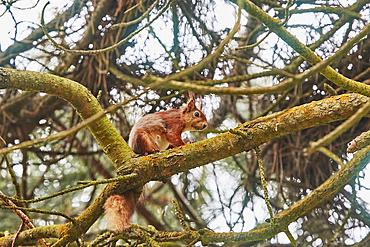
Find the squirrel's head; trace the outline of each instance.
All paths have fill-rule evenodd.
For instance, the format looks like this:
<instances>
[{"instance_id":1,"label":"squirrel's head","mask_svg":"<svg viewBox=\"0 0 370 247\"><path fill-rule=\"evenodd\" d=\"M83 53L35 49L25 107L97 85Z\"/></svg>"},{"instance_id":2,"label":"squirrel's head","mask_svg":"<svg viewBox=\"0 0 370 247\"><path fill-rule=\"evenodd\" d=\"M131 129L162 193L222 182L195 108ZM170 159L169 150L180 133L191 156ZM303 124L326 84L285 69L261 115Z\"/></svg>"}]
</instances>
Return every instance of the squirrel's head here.
<instances>
[{"instance_id":1,"label":"squirrel's head","mask_svg":"<svg viewBox=\"0 0 370 247\"><path fill-rule=\"evenodd\" d=\"M195 101L195 96L193 92L189 92L189 98L187 104L182 110L182 119L185 123L185 129L183 130L201 130L207 127L207 121L206 117L201 110L202 106L202 102L200 105L199 110L196 106Z\"/></svg>"}]
</instances>

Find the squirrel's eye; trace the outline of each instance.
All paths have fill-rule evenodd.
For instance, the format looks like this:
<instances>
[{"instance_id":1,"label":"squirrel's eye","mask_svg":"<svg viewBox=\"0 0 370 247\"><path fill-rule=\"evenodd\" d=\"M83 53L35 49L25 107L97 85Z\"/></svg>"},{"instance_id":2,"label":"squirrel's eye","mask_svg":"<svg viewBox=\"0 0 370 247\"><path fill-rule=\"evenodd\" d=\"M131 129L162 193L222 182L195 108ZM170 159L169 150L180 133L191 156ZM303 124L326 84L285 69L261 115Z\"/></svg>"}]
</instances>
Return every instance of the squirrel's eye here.
<instances>
[{"instance_id":1,"label":"squirrel's eye","mask_svg":"<svg viewBox=\"0 0 370 247\"><path fill-rule=\"evenodd\" d=\"M199 117L199 115L200 117L199 112L195 112L194 115L195 117Z\"/></svg>"}]
</instances>

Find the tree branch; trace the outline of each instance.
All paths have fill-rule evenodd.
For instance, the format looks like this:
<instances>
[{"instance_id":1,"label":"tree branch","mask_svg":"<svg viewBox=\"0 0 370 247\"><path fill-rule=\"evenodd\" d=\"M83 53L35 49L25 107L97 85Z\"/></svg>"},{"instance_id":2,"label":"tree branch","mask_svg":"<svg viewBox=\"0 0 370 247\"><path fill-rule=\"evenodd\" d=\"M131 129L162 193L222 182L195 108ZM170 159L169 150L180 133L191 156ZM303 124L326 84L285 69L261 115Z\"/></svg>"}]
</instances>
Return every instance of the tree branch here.
<instances>
[{"instance_id":1,"label":"tree branch","mask_svg":"<svg viewBox=\"0 0 370 247\"><path fill-rule=\"evenodd\" d=\"M113 193L121 193L140 186L150 181L157 180L164 181L175 174L219 160L254 148L273 139L304 129L348 118L364 105L369 98L358 94L349 94L332 97L300 106L251 121L216 137L159 153L147 156L133 156L128 146L107 118L103 117L95 123L89 125L89 129L117 168L118 175L124 175L136 172L137 177L128 177L127 180L108 184L91 206L72 223L61 226L62 238L58 244L63 244L78 238L81 233L85 233L102 213L102 206L106 198ZM101 107L93 95L83 86L73 81L52 75L31 72L0 68L0 88L9 88L33 91L42 91L63 98L72 104L84 119L102 111ZM308 210L312 209L316 204L310 204L310 207L300 205L299 214L287 215L277 223L285 227ZM333 194L337 187L324 187L329 191L317 191L322 193L318 199L322 200ZM253 233L255 240L265 235L258 232ZM268 234L277 233L269 228L265 230ZM354 166L358 167L357 162Z\"/></svg>"}]
</instances>

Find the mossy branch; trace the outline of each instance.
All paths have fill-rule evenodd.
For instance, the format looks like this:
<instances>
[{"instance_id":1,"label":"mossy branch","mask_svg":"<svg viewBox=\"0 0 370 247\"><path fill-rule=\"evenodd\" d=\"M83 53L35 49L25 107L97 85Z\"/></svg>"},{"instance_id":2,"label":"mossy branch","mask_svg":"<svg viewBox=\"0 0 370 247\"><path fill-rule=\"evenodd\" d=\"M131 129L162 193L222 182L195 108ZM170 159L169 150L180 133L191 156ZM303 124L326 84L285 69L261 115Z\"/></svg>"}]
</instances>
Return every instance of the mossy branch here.
<instances>
[{"instance_id":1,"label":"mossy branch","mask_svg":"<svg viewBox=\"0 0 370 247\"><path fill-rule=\"evenodd\" d=\"M318 148L326 145L336 139L356 123L362 119L363 117L367 115L370 110L370 101L369 101L352 116L331 132L322 138L315 142L310 142L310 147L304 150L305 153L309 155L313 152Z\"/></svg>"},{"instance_id":2,"label":"mossy branch","mask_svg":"<svg viewBox=\"0 0 370 247\"><path fill-rule=\"evenodd\" d=\"M136 171L140 179L142 179L141 183L145 183L151 180L157 180L162 181L167 179L173 175L197 167L246 151L253 149L258 146L273 139L304 129L346 119L350 117L368 101L368 97L357 94L347 94L329 98L299 106L245 123L238 127L216 137L183 146L152 155L144 156L131 159L127 162L136 164ZM123 168L119 168L117 173L124 172L128 172Z\"/></svg>"},{"instance_id":3,"label":"mossy branch","mask_svg":"<svg viewBox=\"0 0 370 247\"><path fill-rule=\"evenodd\" d=\"M255 150L259 167L260 171L261 183L263 188L264 194L265 203L267 207L270 217L270 222L273 226L275 221L274 216L272 210L272 209L269 198L268 193L265 177L263 163L262 158L261 151L259 147L256 147Z\"/></svg>"},{"instance_id":4,"label":"mossy branch","mask_svg":"<svg viewBox=\"0 0 370 247\"><path fill-rule=\"evenodd\" d=\"M369 145L370 145L370 131L366 131L368 132L364 132L351 141L349 147L347 148L347 152L349 153L353 153Z\"/></svg>"},{"instance_id":5,"label":"mossy branch","mask_svg":"<svg viewBox=\"0 0 370 247\"><path fill-rule=\"evenodd\" d=\"M261 151L259 147L256 147L255 150L259 167L260 171L261 183L263 188L264 194L265 203L268 209L268 211L270 215L269 223L271 228L275 228L275 219L270 202L268 194L267 186L265 178L263 163ZM297 245L295 240L290 232L287 227L287 229L284 231L291 243L295 246Z\"/></svg>"}]
</instances>

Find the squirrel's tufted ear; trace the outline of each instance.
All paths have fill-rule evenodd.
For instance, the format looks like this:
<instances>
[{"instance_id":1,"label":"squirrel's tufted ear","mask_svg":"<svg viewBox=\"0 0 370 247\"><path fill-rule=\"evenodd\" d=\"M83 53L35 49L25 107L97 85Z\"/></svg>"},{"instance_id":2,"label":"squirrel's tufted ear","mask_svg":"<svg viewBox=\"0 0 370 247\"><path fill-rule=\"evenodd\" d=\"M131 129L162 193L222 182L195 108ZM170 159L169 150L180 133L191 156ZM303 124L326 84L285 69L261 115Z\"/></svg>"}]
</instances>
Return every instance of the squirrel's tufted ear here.
<instances>
[{"instance_id":1,"label":"squirrel's tufted ear","mask_svg":"<svg viewBox=\"0 0 370 247\"><path fill-rule=\"evenodd\" d=\"M195 100L195 94L194 93L189 91L188 94L189 96L188 101L192 100L191 99Z\"/></svg>"},{"instance_id":2,"label":"squirrel's tufted ear","mask_svg":"<svg viewBox=\"0 0 370 247\"><path fill-rule=\"evenodd\" d=\"M192 92L187 93L189 94L189 96L187 104L188 106L190 102L191 103L193 104L194 102L194 105L190 106L193 108L191 109L196 109L197 107L195 103L196 103L195 101L196 99L195 94ZM202 98L200 97L199 107L197 108L201 111L202 110L202 106L203 102L202 103Z\"/></svg>"},{"instance_id":3,"label":"squirrel's tufted ear","mask_svg":"<svg viewBox=\"0 0 370 247\"><path fill-rule=\"evenodd\" d=\"M202 111L202 107L203 103L202 99L200 96L200 101L198 109L201 111Z\"/></svg>"},{"instance_id":4,"label":"squirrel's tufted ear","mask_svg":"<svg viewBox=\"0 0 370 247\"><path fill-rule=\"evenodd\" d=\"M191 112L192 110L196 109L195 100L195 96L193 92L189 92L189 98L187 104L183 109L182 112L185 113Z\"/></svg>"}]
</instances>

